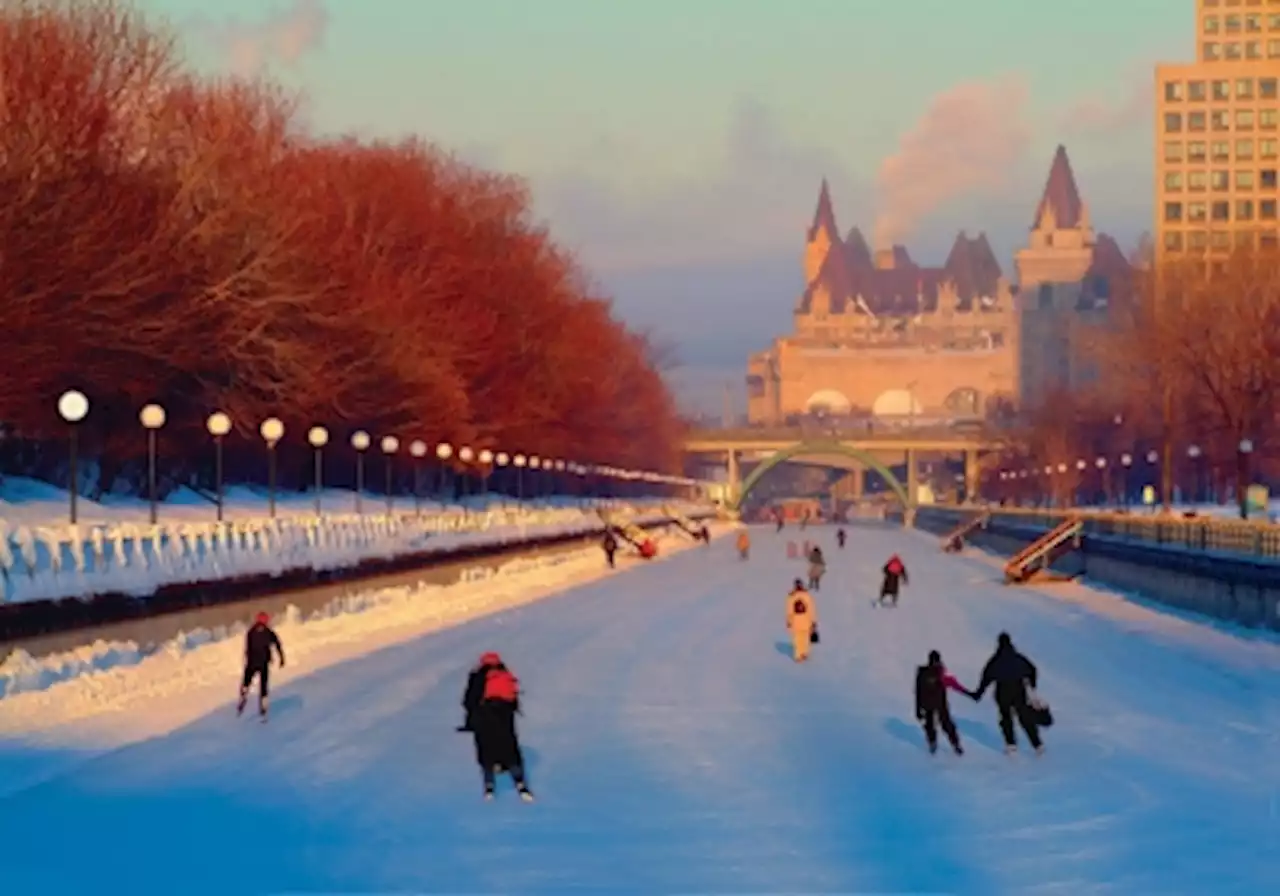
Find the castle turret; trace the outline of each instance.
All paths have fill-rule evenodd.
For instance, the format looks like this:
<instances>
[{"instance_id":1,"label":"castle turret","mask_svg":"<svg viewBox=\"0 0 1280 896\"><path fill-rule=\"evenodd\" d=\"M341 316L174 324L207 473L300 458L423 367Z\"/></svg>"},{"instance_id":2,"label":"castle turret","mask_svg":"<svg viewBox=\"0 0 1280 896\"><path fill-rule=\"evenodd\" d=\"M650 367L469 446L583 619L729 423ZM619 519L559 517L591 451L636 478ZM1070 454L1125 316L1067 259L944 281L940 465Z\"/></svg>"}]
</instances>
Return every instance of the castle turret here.
<instances>
[{"instance_id":1,"label":"castle turret","mask_svg":"<svg viewBox=\"0 0 1280 896\"><path fill-rule=\"evenodd\" d=\"M808 230L804 261L805 285L811 284L818 278L825 260L833 248L842 246L837 226L827 181L824 177L821 184L820 192L812 223Z\"/></svg>"}]
</instances>

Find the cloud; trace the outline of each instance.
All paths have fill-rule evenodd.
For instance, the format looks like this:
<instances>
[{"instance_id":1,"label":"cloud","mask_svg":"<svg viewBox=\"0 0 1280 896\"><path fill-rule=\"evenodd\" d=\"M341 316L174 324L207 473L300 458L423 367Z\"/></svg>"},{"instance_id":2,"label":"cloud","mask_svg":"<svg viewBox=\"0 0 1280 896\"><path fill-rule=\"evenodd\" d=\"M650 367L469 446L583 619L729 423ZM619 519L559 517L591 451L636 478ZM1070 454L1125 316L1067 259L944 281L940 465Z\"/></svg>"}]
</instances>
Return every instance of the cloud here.
<instances>
[{"instance_id":1,"label":"cloud","mask_svg":"<svg viewBox=\"0 0 1280 896\"><path fill-rule=\"evenodd\" d=\"M220 24L204 21L196 23L196 30L204 33L221 52L227 65L238 75L249 77L256 75L272 61L293 65L321 45L329 25L329 12L322 0L295 0L292 6L254 23L227 21Z\"/></svg>"},{"instance_id":2,"label":"cloud","mask_svg":"<svg viewBox=\"0 0 1280 896\"><path fill-rule=\"evenodd\" d=\"M1028 120L1028 86L1023 78L1011 76L991 81L972 81L958 84L936 95L913 127L902 138L897 152L883 160L876 183L877 213L872 241L877 249L904 241L934 212L956 199L1005 185L1027 155L1033 132Z\"/></svg>"},{"instance_id":3,"label":"cloud","mask_svg":"<svg viewBox=\"0 0 1280 896\"><path fill-rule=\"evenodd\" d=\"M632 158L627 147L601 137L593 145L587 159L573 170L547 172L530 178L540 212L554 220L558 234L580 251L589 266L600 272L749 259L761 252L799 246L823 176L829 179L839 211L865 206L867 191L834 155L820 148L802 145L788 138L769 109L757 101L744 100L737 105L721 150L699 166L698 173L659 183L631 183L586 172L603 167L620 174L644 169L643 160Z\"/></svg>"},{"instance_id":4,"label":"cloud","mask_svg":"<svg viewBox=\"0 0 1280 896\"><path fill-rule=\"evenodd\" d=\"M1084 137L1106 137L1129 131L1150 129L1155 102L1155 83L1152 71L1155 64L1136 64L1120 79L1115 92L1090 94L1079 98L1068 105L1061 118L1060 127L1066 134Z\"/></svg>"}]
</instances>

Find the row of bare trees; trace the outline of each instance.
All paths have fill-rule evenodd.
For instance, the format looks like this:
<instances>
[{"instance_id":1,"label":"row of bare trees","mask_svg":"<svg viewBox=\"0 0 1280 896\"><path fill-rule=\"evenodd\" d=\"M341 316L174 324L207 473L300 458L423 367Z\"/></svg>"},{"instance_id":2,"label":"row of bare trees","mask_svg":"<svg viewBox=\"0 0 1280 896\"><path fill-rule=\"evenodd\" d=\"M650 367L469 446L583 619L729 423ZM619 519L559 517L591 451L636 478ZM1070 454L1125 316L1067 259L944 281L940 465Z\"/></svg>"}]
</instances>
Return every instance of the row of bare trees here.
<instances>
[{"instance_id":1,"label":"row of bare trees","mask_svg":"<svg viewBox=\"0 0 1280 896\"><path fill-rule=\"evenodd\" d=\"M1079 343L1080 360L1094 365L1098 379L1087 389L1055 394L1028 414L1024 441L1025 463L1068 469L1066 473L1047 477L1048 489L1059 501L1068 500L1090 479L1101 479L1093 465L1098 456L1113 467L1127 454L1135 470L1149 470L1164 503L1171 501L1175 484L1203 476L1214 482L1220 495L1232 490L1243 507L1248 484L1280 473L1280 251L1244 248L1225 257L1167 260L1137 274L1129 288L1112 297L1104 321L1088 327ZM1080 458L1089 461L1083 472L1076 467Z\"/></svg>"},{"instance_id":2,"label":"row of bare trees","mask_svg":"<svg viewBox=\"0 0 1280 896\"><path fill-rule=\"evenodd\" d=\"M0 201L0 421L31 439L56 434L55 398L66 388L82 389L94 403L84 438L104 461L103 476L139 450L137 409L153 400L169 410L166 442L204 442L203 421L209 410L224 409L247 437L267 415L280 416L293 434L317 424L623 465L666 468L676 464L679 421L647 339L623 326L583 271L531 214L528 188L516 178L476 168L421 140L385 143L314 138L299 123L295 101L268 82L211 81L186 70L170 36L115 0L22 0L0 4Z\"/></svg>"}]
</instances>

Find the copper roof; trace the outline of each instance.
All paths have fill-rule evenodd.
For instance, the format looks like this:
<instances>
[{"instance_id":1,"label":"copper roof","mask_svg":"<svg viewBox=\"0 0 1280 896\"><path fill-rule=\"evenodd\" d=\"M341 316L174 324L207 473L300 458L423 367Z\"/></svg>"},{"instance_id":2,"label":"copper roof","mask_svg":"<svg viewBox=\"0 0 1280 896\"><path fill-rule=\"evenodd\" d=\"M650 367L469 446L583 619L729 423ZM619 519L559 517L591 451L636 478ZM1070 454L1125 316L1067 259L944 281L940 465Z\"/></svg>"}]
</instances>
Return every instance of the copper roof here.
<instances>
[{"instance_id":1,"label":"copper roof","mask_svg":"<svg viewBox=\"0 0 1280 896\"><path fill-rule=\"evenodd\" d=\"M1080 226L1083 207L1076 182L1065 147L1059 144L1054 156L1041 200L1038 204L1031 228L1036 229L1040 224L1046 211L1051 208L1058 228L1069 229Z\"/></svg>"}]
</instances>

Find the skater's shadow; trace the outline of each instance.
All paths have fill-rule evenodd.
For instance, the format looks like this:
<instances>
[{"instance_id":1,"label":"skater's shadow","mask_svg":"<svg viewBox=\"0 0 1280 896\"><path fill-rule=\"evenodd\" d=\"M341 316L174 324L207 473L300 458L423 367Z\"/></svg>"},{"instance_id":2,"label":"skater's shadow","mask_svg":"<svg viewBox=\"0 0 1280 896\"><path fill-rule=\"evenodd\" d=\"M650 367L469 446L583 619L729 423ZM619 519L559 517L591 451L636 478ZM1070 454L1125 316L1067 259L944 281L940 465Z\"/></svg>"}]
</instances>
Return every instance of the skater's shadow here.
<instances>
[{"instance_id":1,"label":"skater's shadow","mask_svg":"<svg viewBox=\"0 0 1280 896\"><path fill-rule=\"evenodd\" d=\"M916 749L922 749L926 746L922 728L917 725L910 724L897 717L891 717L886 719L883 726L885 731L892 737Z\"/></svg>"},{"instance_id":2,"label":"skater's shadow","mask_svg":"<svg viewBox=\"0 0 1280 896\"><path fill-rule=\"evenodd\" d=\"M793 645L788 641L777 641L774 646L777 653L789 659L793 659Z\"/></svg>"},{"instance_id":3,"label":"skater's shadow","mask_svg":"<svg viewBox=\"0 0 1280 896\"><path fill-rule=\"evenodd\" d=\"M273 718L277 718L281 715L288 715L301 710L304 705L304 701L301 695L295 694L291 694L275 698L273 694L270 704L270 713Z\"/></svg>"},{"instance_id":4,"label":"skater's shadow","mask_svg":"<svg viewBox=\"0 0 1280 896\"><path fill-rule=\"evenodd\" d=\"M1000 752L1004 750L1004 744L999 733L991 726L975 720L955 718L957 728L963 738L995 751Z\"/></svg>"}]
</instances>

